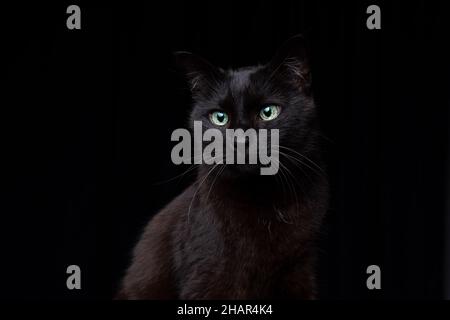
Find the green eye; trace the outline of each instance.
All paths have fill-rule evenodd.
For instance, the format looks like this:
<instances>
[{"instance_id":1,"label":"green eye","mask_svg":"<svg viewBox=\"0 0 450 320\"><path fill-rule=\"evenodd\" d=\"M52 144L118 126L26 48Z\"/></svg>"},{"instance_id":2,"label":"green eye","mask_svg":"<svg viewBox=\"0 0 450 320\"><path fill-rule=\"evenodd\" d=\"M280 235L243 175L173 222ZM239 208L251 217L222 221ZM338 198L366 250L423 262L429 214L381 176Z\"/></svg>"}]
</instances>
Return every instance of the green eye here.
<instances>
[{"instance_id":1,"label":"green eye","mask_svg":"<svg viewBox=\"0 0 450 320\"><path fill-rule=\"evenodd\" d=\"M261 109L260 113L259 115L261 119L265 121L269 121L274 119L279 116L280 111L280 107L276 105L268 105Z\"/></svg>"},{"instance_id":2,"label":"green eye","mask_svg":"<svg viewBox=\"0 0 450 320\"><path fill-rule=\"evenodd\" d=\"M226 113L218 111L217 111L210 113L210 119L212 123L218 126L223 126L227 124L228 122L228 116Z\"/></svg>"}]
</instances>

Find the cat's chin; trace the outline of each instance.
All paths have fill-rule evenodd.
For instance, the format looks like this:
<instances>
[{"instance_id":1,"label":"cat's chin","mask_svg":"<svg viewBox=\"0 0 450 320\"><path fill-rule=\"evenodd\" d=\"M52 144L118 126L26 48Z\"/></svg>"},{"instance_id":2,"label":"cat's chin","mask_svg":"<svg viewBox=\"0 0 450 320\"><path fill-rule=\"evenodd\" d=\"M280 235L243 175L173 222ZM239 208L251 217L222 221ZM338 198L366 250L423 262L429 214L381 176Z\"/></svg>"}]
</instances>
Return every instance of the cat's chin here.
<instances>
[{"instance_id":1,"label":"cat's chin","mask_svg":"<svg viewBox=\"0 0 450 320\"><path fill-rule=\"evenodd\" d=\"M227 165L225 169L223 171L223 176L228 178L240 180L238 179L256 179L260 177L261 177L261 165L255 164L243 164L235 165L231 164L233 165Z\"/></svg>"}]
</instances>

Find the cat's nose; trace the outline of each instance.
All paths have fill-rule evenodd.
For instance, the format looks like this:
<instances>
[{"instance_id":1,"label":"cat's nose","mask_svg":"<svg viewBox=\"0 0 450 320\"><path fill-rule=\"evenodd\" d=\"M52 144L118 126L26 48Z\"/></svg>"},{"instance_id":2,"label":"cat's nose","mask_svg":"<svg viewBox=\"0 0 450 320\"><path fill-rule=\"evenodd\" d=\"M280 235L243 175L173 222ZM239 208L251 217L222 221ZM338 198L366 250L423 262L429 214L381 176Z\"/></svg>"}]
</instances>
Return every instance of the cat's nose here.
<instances>
[{"instance_id":1,"label":"cat's nose","mask_svg":"<svg viewBox=\"0 0 450 320\"><path fill-rule=\"evenodd\" d=\"M236 123L235 128L236 129L241 129L244 131L246 131L248 129L252 128L252 123L245 117L247 116L239 116Z\"/></svg>"}]
</instances>

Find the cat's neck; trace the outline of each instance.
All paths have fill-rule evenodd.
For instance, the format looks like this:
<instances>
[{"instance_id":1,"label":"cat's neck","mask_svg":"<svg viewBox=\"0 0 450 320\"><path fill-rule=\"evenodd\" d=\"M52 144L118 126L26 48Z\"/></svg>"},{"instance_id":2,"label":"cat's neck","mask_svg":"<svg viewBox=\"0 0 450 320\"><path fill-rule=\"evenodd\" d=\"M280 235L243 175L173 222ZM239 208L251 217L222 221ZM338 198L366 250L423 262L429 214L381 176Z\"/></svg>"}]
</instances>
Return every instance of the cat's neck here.
<instances>
[{"instance_id":1,"label":"cat's neck","mask_svg":"<svg viewBox=\"0 0 450 320\"><path fill-rule=\"evenodd\" d=\"M301 189L298 185L282 185L276 176L253 176L255 177L237 178L206 179L197 181L198 197L202 208L207 208L207 213L223 217L223 215L231 219L235 216L239 222L243 222L254 223L258 220L265 220L269 221L275 219L282 221L286 215L292 215L294 208L298 208L305 203L304 196Z\"/></svg>"}]
</instances>

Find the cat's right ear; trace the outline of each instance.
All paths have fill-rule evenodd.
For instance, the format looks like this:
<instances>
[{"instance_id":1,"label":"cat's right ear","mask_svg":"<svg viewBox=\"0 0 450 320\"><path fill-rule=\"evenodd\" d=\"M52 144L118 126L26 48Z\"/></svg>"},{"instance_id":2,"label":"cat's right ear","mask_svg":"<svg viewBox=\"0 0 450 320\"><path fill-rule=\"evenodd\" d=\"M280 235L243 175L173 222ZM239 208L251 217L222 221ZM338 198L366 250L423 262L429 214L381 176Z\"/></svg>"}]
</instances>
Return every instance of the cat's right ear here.
<instances>
[{"instance_id":1,"label":"cat's right ear","mask_svg":"<svg viewBox=\"0 0 450 320\"><path fill-rule=\"evenodd\" d=\"M195 94L208 91L216 85L223 78L223 74L222 70L216 67L201 57L192 53L183 51L174 52L175 63L177 67L183 71L189 83L192 93Z\"/></svg>"}]
</instances>

